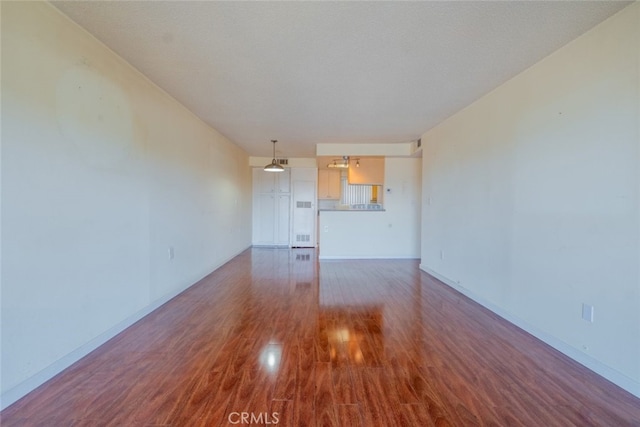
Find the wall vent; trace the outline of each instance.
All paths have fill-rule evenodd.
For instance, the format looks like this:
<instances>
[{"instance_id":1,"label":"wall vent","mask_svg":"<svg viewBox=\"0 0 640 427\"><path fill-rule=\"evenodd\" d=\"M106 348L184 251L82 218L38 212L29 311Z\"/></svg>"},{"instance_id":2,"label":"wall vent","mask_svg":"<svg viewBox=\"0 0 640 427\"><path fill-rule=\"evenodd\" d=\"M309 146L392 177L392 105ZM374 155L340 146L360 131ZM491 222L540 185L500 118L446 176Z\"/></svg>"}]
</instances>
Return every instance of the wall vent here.
<instances>
[{"instance_id":1,"label":"wall vent","mask_svg":"<svg viewBox=\"0 0 640 427\"><path fill-rule=\"evenodd\" d=\"M312 206L312 205L311 201L297 201L296 204L296 208L311 208Z\"/></svg>"},{"instance_id":2,"label":"wall vent","mask_svg":"<svg viewBox=\"0 0 640 427\"><path fill-rule=\"evenodd\" d=\"M297 234L296 237L296 242L300 243L301 242L310 242L310 235L308 234ZM298 259L297 257L296 259Z\"/></svg>"},{"instance_id":3,"label":"wall vent","mask_svg":"<svg viewBox=\"0 0 640 427\"><path fill-rule=\"evenodd\" d=\"M310 254L297 254L296 256L296 260L299 260L306 261L310 260Z\"/></svg>"},{"instance_id":4,"label":"wall vent","mask_svg":"<svg viewBox=\"0 0 640 427\"><path fill-rule=\"evenodd\" d=\"M279 158L281 159L277 159L277 163L281 165L288 165L288 159L284 158Z\"/></svg>"}]
</instances>

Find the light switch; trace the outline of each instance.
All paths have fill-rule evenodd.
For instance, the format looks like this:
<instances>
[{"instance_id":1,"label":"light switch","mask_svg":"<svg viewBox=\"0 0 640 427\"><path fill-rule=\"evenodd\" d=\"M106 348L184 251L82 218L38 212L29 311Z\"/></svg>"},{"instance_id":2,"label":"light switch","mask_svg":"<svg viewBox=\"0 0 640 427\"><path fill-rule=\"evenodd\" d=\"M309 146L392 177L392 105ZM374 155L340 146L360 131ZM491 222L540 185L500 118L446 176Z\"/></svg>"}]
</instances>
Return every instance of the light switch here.
<instances>
[{"instance_id":1,"label":"light switch","mask_svg":"<svg viewBox=\"0 0 640 427\"><path fill-rule=\"evenodd\" d=\"M583 319L589 322L593 322L594 316L594 307L588 304L583 303L582 306L582 319Z\"/></svg>"}]
</instances>

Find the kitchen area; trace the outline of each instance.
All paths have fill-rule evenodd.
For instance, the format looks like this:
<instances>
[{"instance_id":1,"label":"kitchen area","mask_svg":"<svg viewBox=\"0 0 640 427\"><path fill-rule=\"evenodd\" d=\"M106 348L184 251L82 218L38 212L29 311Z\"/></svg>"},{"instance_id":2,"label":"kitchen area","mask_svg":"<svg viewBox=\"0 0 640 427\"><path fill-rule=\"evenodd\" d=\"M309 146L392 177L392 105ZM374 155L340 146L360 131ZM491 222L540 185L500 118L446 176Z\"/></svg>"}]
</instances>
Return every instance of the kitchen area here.
<instances>
[{"instance_id":1,"label":"kitchen area","mask_svg":"<svg viewBox=\"0 0 640 427\"><path fill-rule=\"evenodd\" d=\"M331 158L318 158L318 207L320 211L343 210L372 210L379 211L383 210L382 191L384 184L384 157L353 158L345 156L339 159Z\"/></svg>"},{"instance_id":2,"label":"kitchen area","mask_svg":"<svg viewBox=\"0 0 640 427\"><path fill-rule=\"evenodd\" d=\"M256 158L253 164L253 206L252 245L257 246L291 248L318 248L319 259L334 259L419 258L420 250L421 178L421 156L351 155L347 156L338 155L313 158L290 158L283 172L275 174L263 170L264 159Z\"/></svg>"},{"instance_id":3,"label":"kitchen area","mask_svg":"<svg viewBox=\"0 0 640 427\"><path fill-rule=\"evenodd\" d=\"M378 156L364 157L318 157L318 237L319 259L417 258L419 254L420 219L420 191L421 185L420 158L395 158Z\"/></svg>"}]
</instances>

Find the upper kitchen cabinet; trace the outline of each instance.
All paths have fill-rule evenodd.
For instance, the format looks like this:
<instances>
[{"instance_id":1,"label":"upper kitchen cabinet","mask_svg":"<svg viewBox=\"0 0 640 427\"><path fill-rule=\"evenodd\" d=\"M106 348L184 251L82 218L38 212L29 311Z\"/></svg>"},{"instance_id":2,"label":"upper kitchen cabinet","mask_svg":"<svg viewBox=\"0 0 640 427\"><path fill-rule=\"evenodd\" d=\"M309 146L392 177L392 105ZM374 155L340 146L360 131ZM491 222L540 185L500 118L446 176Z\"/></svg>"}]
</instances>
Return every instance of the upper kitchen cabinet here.
<instances>
[{"instance_id":1,"label":"upper kitchen cabinet","mask_svg":"<svg viewBox=\"0 0 640 427\"><path fill-rule=\"evenodd\" d=\"M340 199L340 184L341 174L339 170L320 169L318 172L318 199Z\"/></svg>"},{"instance_id":2,"label":"upper kitchen cabinet","mask_svg":"<svg viewBox=\"0 0 640 427\"><path fill-rule=\"evenodd\" d=\"M353 161L348 169L348 184L355 184L378 185L384 185L385 160L382 156L378 158L360 158L358 162L360 166L356 167Z\"/></svg>"}]
</instances>

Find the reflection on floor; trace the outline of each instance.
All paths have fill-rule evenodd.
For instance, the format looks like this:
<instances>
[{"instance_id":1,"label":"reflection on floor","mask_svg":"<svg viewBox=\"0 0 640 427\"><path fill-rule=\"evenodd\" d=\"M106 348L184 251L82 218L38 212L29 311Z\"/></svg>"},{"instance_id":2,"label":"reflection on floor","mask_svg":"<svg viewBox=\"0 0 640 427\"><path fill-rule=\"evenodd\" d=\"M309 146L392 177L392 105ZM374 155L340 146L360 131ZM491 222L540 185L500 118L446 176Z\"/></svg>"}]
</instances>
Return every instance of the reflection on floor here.
<instances>
[{"instance_id":1,"label":"reflection on floor","mask_svg":"<svg viewBox=\"0 0 640 427\"><path fill-rule=\"evenodd\" d=\"M338 366L351 364L356 365L362 365L373 362L373 358L363 356L363 347L367 352L367 345L376 348L380 351L384 351L384 341L382 335L382 322L383 318L381 305L370 307L360 307L356 309L334 308L321 308L318 317L318 340L329 348L330 363L334 366Z\"/></svg>"},{"instance_id":2,"label":"reflection on floor","mask_svg":"<svg viewBox=\"0 0 640 427\"><path fill-rule=\"evenodd\" d=\"M315 249L251 249L246 251L2 413L2 427L31 425L54 426L83 425L146 426L220 426L245 424L291 426L341 426L518 425L537 426L598 425L609 426L640 425L640 400L634 397L558 353L419 270L416 260L371 260L318 262Z\"/></svg>"}]
</instances>

